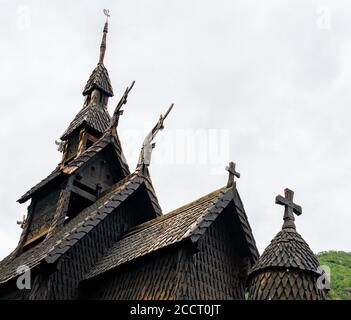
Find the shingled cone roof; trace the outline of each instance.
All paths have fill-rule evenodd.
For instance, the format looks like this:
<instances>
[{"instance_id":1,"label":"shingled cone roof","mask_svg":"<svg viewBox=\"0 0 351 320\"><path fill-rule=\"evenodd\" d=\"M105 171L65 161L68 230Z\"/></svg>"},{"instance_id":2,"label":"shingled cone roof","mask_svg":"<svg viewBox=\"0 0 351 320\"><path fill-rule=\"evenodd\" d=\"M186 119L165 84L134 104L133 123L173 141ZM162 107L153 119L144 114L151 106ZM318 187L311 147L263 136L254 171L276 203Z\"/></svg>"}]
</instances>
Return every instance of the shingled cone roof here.
<instances>
[{"instance_id":1,"label":"shingled cone roof","mask_svg":"<svg viewBox=\"0 0 351 320\"><path fill-rule=\"evenodd\" d=\"M249 288L249 298L252 300L316 300L325 299L325 291L317 288L317 279L322 273L319 268L318 260L306 242L296 230L295 224L291 215L285 215L284 222L282 229L274 238L269 245L264 251L257 262L250 271L248 278ZM286 192L293 192L286 188Z\"/></svg>"},{"instance_id":2,"label":"shingled cone roof","mask_svg":"<svg viewBox=\"0 0 351 320\"><path fill-rule=\"evenodd\" d=\"M105 93L110 97L114 95L108 72L103 63L99 63L93 71L83 91L83 95L86 95L94 89L97 88L101 90Z\"/></svg>"},{"instance_id":3,"label":"shingled cone roof","mask_svg":"<svg viewBox=\"0 0 351 320\"><path fill-rule=\"evenodd\" d=\"M61 140L65 140L70 134L82 125L86 125L95 130L101 133L105 132L109 125L111 118L106 108L100 106L94 103L88 105L83 107L80 112L79 112L66 130L61 137Z\"/></svg>"},{"instance_id":4,"label":"shingled cone roof","mask_svg":"<svg viewBox=\"0 0 351 320\"><path fill-rule=\"evenodd\" d=\"M273 268L280 268L289 269L293 268L304 271L308 271L320 274L317 272L319 265L318 260L306 242L296 230L292 229L283 229L276 235L269 245L264 251L256 265L251 269L251 276L258 272Z\"/></svg>"},{"instance_id":5,"label":"shingled cone roof","mask_svg":"<svg viewBox=\"0 0 351 320\"><path fill-rule=\"evenodd\" d=\"M61 140L65 140L77 128L84 124L101 133L103 133L107 128L111 119L109 114L106 108L94 102L92 102L84 106L74 119L61 137ZM114 94L108 72L103 63L106 49L106 38L108 30L108 22L106 21L103 31L103 36L100 47L100 56L99 61L88 80L83 91L83 95L85 96L89 94L95 89L99 90L108 97L112 97Z\"/></svg>"},{"instance_id":6,"label":"shingled cone roof","mask_svg":"<svg viewBox=\"0 0 351 320\"><path fill-rule=\"evenodd\" d=\"M106 20L103 31L103 36L100 47L100 54L99 61L97 67L93 71L83 91L83 95L86 95L96 88L104 92L107 96L112 97L113 95L113 91L111 83L109 77L108 72L103 63L106 50L106 39L108 31L108 20Z\"/></svg>"}]
</instances>

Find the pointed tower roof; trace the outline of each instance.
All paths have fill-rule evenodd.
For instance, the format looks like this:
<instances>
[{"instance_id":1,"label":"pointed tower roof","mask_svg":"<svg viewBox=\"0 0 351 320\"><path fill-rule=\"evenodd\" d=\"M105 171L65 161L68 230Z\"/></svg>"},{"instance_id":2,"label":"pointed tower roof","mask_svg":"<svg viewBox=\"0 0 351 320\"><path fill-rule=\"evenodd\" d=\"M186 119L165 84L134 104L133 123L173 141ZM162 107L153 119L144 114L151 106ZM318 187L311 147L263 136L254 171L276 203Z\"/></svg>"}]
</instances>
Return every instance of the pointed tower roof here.
<instances>
[{"instance_id":1,"label":"pointed tower roof","mask_svg":"<svg viewBox=\"0 0 351 320\"><path fill-rule=\"evenodd\" d=\"M103 63L98 63L98 64L91 74L83 91L83 95L85 96L87 95L96 88L104 92L107 96L111 97L114 95L108 72Z\"/></svg>"},{"instance_id":2,"label":"pointed tower roof","mask_svg":"<svg viewBox=\"0 0 351 320\"><path fill-rule=\"evenodd\" d=\"M88 106L84 106L74 119L66 130L61 137L61 141L67 139L72 132L82 125L87 125L93 129L101 133L105 132L109 125L111 120L111 118L106 108L100 106L94 103Z\"/></svg>"},{"instance_id":3,"label":"pointed tower roof","mask_svg":"<svg viewBox=\"0 0 351 320\"><path fill-rule=\"evenodd\" d=\"M83 95L88 97L81 111L76 116L67 129L61 137L61 140L66 140L72 132L82 125L86 125L95 130L101 133L105 132L109 125L111 120L111 118L107 110L105 102L101 103L102 100L99 101L90 96L95 89L99 90L101 94L107 97L112 97L114 94L108 72L103 63L106 50L106 41L108 30L108 21L109 13L105 11L104 12L107 17L103 31L103 35L100 47L100 54L99 61L88 80L83 91Z\"/></svg>"},{"instance_id":4,"label":"pointed tower roof","mask_svg":"<svg viewBox=\"0 0 351 320\"><path fill-rule=\"evenodd\" d=\"M128 165L123 153L121 144L116 129L118 123L119 117L123 112L121 109L127 102L128 95L134 85L135 81L133 81L131 86L127 87L116 107L112 119L110 117L103 134L93 145L84 151L81 155L64 165L60 165L48 176L24 194L18 201L19 203L23 203L30 199L31 197L45 186L63 175L70 175L74 173L97 154L109 146L112 146L119 163L124 174L124 176L128 176L130 173Z\"/></svg>"},{"instance_id":5,"label":"pointed tower roof","mask_svg":"<svg viewBox=\"0 0 351 320\"><path fill-rule=\"evenodd\" d=\"M284 221L282 229L274 238L251 270L248 278L249 282L250 300L264 300L305 299L310 300L325 299L325 292L317 287L317 278L321 276L321 272L318 260L306 242L296 230L293 213L300 215L302 211L301 207L293 203L293 198L294 192L285 188L285 197L278 195L275 202L285 206Z\"/></svg>"},{"instance_id":6,"label":"pointed tower roof","mask_svg":"<svg viewBox=\"0 0 351 320\"><path fill-rule=\"evenodd\" d=\"M103 31L103 35L100 47L100 54L99 61L97 67L93 71L83 91L84 96L89 94L93 89L97 88L103 91L107 96L111 97L114 95L108 72L104 65L104 58L106 50L106 41L108 30L108 21L109 13L104 12L107 17L104 27Z\"/></svg>"}]
</instances>

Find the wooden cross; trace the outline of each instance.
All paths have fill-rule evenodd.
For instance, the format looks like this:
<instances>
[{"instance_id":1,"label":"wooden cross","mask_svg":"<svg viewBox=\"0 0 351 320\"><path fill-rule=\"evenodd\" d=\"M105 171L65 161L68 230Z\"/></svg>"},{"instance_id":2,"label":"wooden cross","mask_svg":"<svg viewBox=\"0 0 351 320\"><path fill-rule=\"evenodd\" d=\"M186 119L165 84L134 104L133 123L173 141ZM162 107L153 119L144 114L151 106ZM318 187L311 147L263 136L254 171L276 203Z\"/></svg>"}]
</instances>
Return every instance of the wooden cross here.
<instances>
[{"instance_id":1,"label":"wooden cross","mask_svg":"<svg viewBox=\"0 0 351 320\"><path fill-rule=\"evenodd\" d=\"M294 212L297 216L302 214L302 210L301 206L298 205L293 202L294 192L287 188L284 191L285 197L278 195L275 200L275 203L281 205L285 206L284 217L284 221L283 228L291 228L296 229L294 221L295 221L294 214Z\"/></svg>"},{"instance_id":2,"label":"wooden cross","mask_svg":"<svg viewBox=\"0 0 351 320\"><path fill-rule=\"evenodd\" d=\"M235 178L235 177L240 178L240 173L236 171L235 166L236 168L236 164L234 162L230 162L229 164L230 165L226 167L226 169L229 173L229 176L227 186L228 188L236 185Z\"/></svg>"}]
</instances>

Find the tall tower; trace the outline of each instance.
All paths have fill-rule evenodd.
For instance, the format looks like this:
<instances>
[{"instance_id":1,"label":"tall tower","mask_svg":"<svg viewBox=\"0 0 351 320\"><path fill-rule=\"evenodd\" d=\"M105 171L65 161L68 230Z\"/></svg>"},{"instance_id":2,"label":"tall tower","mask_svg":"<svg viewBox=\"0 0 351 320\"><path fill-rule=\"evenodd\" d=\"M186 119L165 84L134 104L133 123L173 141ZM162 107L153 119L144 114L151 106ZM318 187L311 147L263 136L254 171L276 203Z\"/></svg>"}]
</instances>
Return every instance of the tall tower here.
<instances>
[{"instance_id":1,"label":"tall tower","mask_svg":"<svg viewBox=\"0 0 351 320\"><path fill-rule=\"evenodd\" d=\"M21 203L31 200L26 220L22 223L23 231L17 247L13 254L15 256L34 247L63 227L65 223L73 218L84 209L92 204L113 185L130 174L129 169L123 154L116 128L120 114L120 110L111 118L107 108L109 98L113 96L113 91L108 72L104 64L108 27L108 18L104 25L98 63L88 80L83 91L84 101L83 106L61 137L59 150L62 154L62 160L51 174L32 188L17 201ZM126 96L123 96L122 104L126 103Z\"/></svg>"},{"instance_id":2,"label":"tall tower","mask_svg":"<svg viewBox=\"0 0 351 320\"><path fill-rule=\"evenodd\" d=\"M108 22L107 19L103 31L103 35L100 47L100 54L99 61L96 67L93 71L86 84L83 91L83 95L85 98L84 104L82 109L76 116L67 129L61 137L63 154L62 165L66 164L74 158L78 156L100 138L108 127L111 119L107 109L108 99L114 95L108 72L104 65L104 58L106 50L106 41L108 30Z\"/></svg>"}]
</instances>

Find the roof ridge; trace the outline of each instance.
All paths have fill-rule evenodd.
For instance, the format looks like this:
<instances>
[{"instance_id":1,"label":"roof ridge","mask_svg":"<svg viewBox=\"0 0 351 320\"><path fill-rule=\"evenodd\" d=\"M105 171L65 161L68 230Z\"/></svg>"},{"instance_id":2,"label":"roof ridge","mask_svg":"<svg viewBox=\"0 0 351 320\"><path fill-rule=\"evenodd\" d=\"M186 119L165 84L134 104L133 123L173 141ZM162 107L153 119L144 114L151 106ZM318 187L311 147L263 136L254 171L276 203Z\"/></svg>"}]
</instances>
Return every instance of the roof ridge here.
<instances>
[{"instance_id":1,"label":"roof ridge","mask_svg":"<svg viewBox=\"0 0 351 320\"><path fill-rule=\"evenodd\" d=\"M222 187L208 194L189 203L160 216L151 220L147 221L132 228L119 239L127 238L135 233L148 228L149 227L161 222L192 208L201 204L207 201L213 196L217 193L219 195L221 191L227 189L226 187Z\"/></svg>"},{"instance_id":2,"label":"roof ridge","mask_svg":"<svg viewBox=\"0 0 351 320\"><path fill-rule=\"evenodd\" d=\"M207 227L206 224L203 228L203 223L209 220L212 222L218 217L218 209L221 209L221 211L226 208L231 199L233 199L233 195L231 192L229 200L227 197L232 188L230 187L226 187L226 191L223 187L223 191L221 190L214 200L212 206L208 207L204 212L189 228L186 234L183 235L183 238L192 237L193 242L197 240L205 230L199 234L195 233L201 229L206 229L210 224ZM214 214L213 219L205 219ZM222 202L222 208L219 207Z\"/></svg>"}]
</instances>

